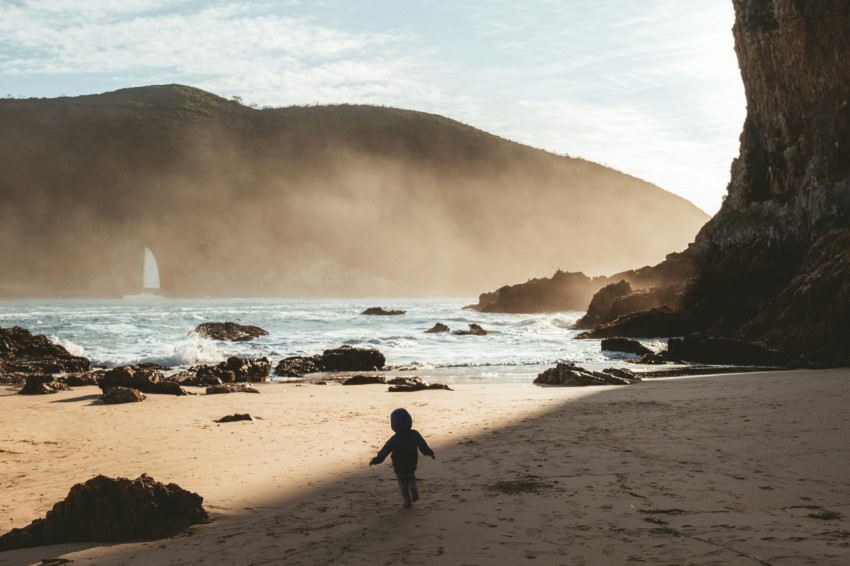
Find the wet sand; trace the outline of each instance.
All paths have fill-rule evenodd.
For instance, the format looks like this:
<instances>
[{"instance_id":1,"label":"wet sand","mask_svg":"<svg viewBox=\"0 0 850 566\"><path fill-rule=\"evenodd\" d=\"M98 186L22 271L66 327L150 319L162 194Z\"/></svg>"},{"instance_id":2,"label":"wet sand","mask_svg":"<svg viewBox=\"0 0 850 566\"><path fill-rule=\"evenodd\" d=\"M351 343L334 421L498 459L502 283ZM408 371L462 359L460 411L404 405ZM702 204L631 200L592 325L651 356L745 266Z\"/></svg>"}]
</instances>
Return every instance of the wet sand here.
<instances>
[{"instance_id":1,"label":"wet sand","mask_svg":"<svg viewBox=\"0 0 850 566\"><path fill-rule=\"evenodd\" d=\"M0 391L0 533L30 523L66 495L71 486L99 474L134 478L143 473L201 494L213 520L172 539L128 544L70 544L0 553L0 564L36 564L47 558L67 558L78 564L567 564L571 565L622 564L850 564L850 369L659 379L628 387L559 388L517 384L457 385L454 390L388 394L385 386L261 384L262 393L180 397L150 395L144 403L110 406L95 403L100 391L90 386L48 396L28 397ZM404 511L391 468L366 465L390 434L389 411L405 406L438 457L419 460L420 502ZM213 423L224 415L247 412L259 418L255 422Z\"/></svg>"}]
</instances>

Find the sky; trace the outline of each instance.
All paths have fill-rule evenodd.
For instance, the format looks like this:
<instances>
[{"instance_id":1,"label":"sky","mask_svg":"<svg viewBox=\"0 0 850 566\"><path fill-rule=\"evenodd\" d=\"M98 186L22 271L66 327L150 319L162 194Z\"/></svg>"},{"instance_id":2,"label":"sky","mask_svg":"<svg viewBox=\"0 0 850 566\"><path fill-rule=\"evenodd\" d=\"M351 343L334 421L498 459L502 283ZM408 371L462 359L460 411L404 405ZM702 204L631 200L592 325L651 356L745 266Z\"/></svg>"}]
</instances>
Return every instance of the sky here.
<instances>
[{"instance_id":1,"label":"sky","mask_svg":"<svg viewBox=\"0 0 850 566\"><path fill-rule=\"evenodd\" d=\"M734 18L731 0L285 0L0 0L0 97L55 97L100 93L127 87L175 83L186 84L262 107L342 103L385 105L441 114L514 141L566 155L592 160L654 183L693 202L711 215L719 209L726 188L746 110L731 30Z\"/></svg>"}]
</instances>

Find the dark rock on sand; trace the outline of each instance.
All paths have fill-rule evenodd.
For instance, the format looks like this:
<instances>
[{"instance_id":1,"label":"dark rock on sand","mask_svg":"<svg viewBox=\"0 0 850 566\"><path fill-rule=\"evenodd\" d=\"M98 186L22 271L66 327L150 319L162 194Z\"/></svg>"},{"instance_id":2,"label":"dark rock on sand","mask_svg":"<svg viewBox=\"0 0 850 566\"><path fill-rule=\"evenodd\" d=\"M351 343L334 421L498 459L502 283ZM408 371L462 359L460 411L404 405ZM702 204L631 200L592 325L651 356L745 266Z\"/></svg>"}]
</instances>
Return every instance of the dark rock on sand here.
<instances>
[{"instance_id":1,"label":"dark rock on sand","mask_svg":"<svg viewBox=\"0 0 850 566\"><path fill-rule=\"evenodd\" d=\"M224 423L242 421L253 421L254 419L249 413L240 414L236 414L228 415L221 418L213 422Z\"/></svg>"},{"instance_id":2,"label":"dark rock on sand","mask_svg":"<svg viewBox=\"0 0 850 566\"><path fill-rule=\"evenodd\" d=\"M155 394L189 395L177 382L165 380L157 370L142 369L137 366L122 366L107 371L100 380L99 387L105 392L114 387L122 387L136 389L144 393Z\"/></svg>"},{"instance_id":3,"label":"dark rock on sand","mask_svg":"<svg viewBox=\"0 0 850 566\"><path fill-rule=\"evenodd\" d=\"M488 333L479 325L474 323L471 323L468 330L456 330L451 333L454 335L459 335L463 336L468 335L483 336Z\"/></svg>"},{"instance_id":4,"label":"dark rock on sand","mask_svg":"<svg viewBox=\"0 0 850 566\"><path fill-rule=\"evenodd\" d=\"M198 325L193 331L200 335L211 339L225 341L249 341L259 337L268 335L268 332L258 326L242 325L231 322L211 322Z\"/></svg>"},{"instance_id":5,"label":"dark rock on sand","mask_svg":"<svg viewBox=\"0 0 850 566\"><path fill-rule=\"evenodd\" d=\"M342 383L342 385L353 385L376 384L385 384L385 379L383 376L371 375L356 375L345 379Z\"/></svg>"},{"instance_id":6,"label":"dark rock on sand","mask_svg":"<svg viewBox=\"0 0 850 566\"><path fill-rule=\"evenodd\" d=\"M619 337L615 337L613 338L606 338L601 340L601 350L606 351L612 351L630 353L641 355L647 354L652 352L650 349L635 340Z\"/></svg>"},{"instance_id":7,"label":"dark rock on sand","mask_svg":"<svg viewBox=\"0 0 850 566\"><path fill-rule=\"evenodd\" d=\"M538 375L534 383L540 385L584 386L607 385L629 385L640 380L636 377L621 377L622 373L615 375L611 373L590 371L572 364L558 363L556 367L549 369Z\"/></svg>"},{"instance_id":8,"label":"dark rock on sand","mask_svg":"<svg viewBox=\"0 0 850 566\"><path fill-rule=\"evenodd\" d=\"M386 310L382 307L370 307L363 311L360 315L383 316L398 316L406 314L406 311L400 310Z\"/></svg>"},{"instance_id":9,"label":"dark rock on sand","mask_svg":"<svg viewBox=\"0 0 850 566\"><path fill-rule=\"evenodd\" d=\"M283 359L277 364L274 371L275 375L285 377L302 377L305 375L322 371L321 366L322 357L319 354L314 356L296 356Z\"/></svg>"},{"instance_id":10,"label":"dark rock on sand","mask_svg":"<svg viewBox=\"0 0 850 566\"><path fill-rule=\"evenodd\" d=\"M221 385L222 383L220 378L208 372L204 372L200 375L197 374L198 368L194 368L194 371L190 371L184 370L170 377L171 379L182 386L201 387L207 387Z\"/></svg>"},{"instance_id":11,"label":"dark rock on sand","mask_svg":"<svg viewBox=\"0 0 850 566\"><path fill-rule=\"evenodd\" d=\"M435 383L431 384L418 377L411 377L409 378L397 378L387 382L392 385L388 389L389 392L412 392L426 390L452 390L448 385Z\"/></svg>"},{"instance_id":12,"label":"dark rock on sand","mask_svg":"<svg viewBox=\"0 0 850 566\"><path fill-rule=\"evenodd\" d=\"M667 363L667 358L666 353L660 353L650 352L641 356L637 362L637 363L641 364L652 365L659 365Z\"/></svg>"},{"instance_id":13,"label":"dark rock on sand","mask_svg":"<svg viewBox=\"0 0 850 566\"><path fill-rule=\"evenodd\" d=\"M73 486L65 499L55 504L43 519L36 519L28 527L14 529L0 537L0 551L76 542L118 542L161 539L180 533L192 524L207 522L208 516L202 505L203 498L174 484L163 485L144 474L135 480L97 476L84 483Z\"/></svg>"},{"instance_id":14,"label":"dark rock on sand","mask_svg":"<svg viewBox=\"0 0 850 566\"><path fill-rule=\"evenodd\" d=\"M345 345L338 348L325 350L321 355L309 356L298 356L282 359L275 369L275 375L289 377L302 377L308 373L346 371L374 371L383 369L385 365L385 358L380 351L370 348L355 348Z\"/></svg>"},{"instance_id":15,"label":"dark rock on sand","mask_svg":"<svg viewBox=\"0 0 850 566\"><path fill-rule=\"evenodd\" d=\"M385 356L379 351L372 348L355 348L346 345L335 349L325 350L321 357L321 365L322 371L372 371L382 369L385 365Z\"/></svg>"},{"instance_id":16,"label":"dark rock on sand","mask_svg":"<svg viewBox=\"0 0 850 566\"><path fill-rule=\"evenodd\" d=\"M85 358L71 355L64 347L53 343L42 335L34 335L24 328L18 327L0 328L0 374L13 373L38 373L81 372L88 371L91 365L89 360Z\"/></svg>"},{"instance_id":17,"label":"dark rock on sand","mask_svg":"<svg viewBox=\"0 0 850 566\"><path fill-rule=\"evenodd\" d=\"M767 347L761 344L740 339L717 337L707 337L696 335L690 335L680 339L673 338L668 340L668 357L691 362L714 364L773 365L781 365L786 361L786 357L781 352Z\"/></svg>"},{"instance_id":18,"label":"dark rock on sand","mask_svg":"<svg viewBox=\"0 0 850 566\"><path fill-rule=\"evenodd\" d=\"M68 375L64 379L65 383L71 387L93 386L97 386L102 378L105 374L107 370L99 369L81 373Z\"/></svg>"},{"instance_id":19,"label":"dark rock on sand","mask_svg":"<svg viewBox=\"0 0 850 566\"><path fill-rule=\"evenodd\" d=\"M450 331L450 328L446 325L442 323L436 323L433 327L425 331L425 333L445 333Z\"/></svg>"},{"instance_id":20,"label":"dark rock on sand","mask_svg":"<svg viewBox=\"0 0 850 566\"><path fill-rule=\"evenodd\" d=\"M259 394L260 390L242 383L240 384L225 384L215 385L208 387L205 392L209 395L214 394L220 394L237 393L241 392L246 393L254 393Z\"/></svg>"},{"instance_id":21,"label":"dark rock on sand","mask_svg":"<svg viewBox=\"0 0 850 566\"><path fill-rule=\"evenodd\" d=\"M57 380L51 375L31 375L27 377L24 385L19 394L27 395L50 394L62 391L70 390L69 386L62 382Z\"/></svg>"},{"instance_id":22,"label":"dark rock on sand","mask_svg":"<svg viewBox=\"0 0 850 566\"><path fill-rule=\"evenodd\" d=\"M120 404L134 402L141 402L147 397L136 389L118 386L114 386L104 391L100 400L107 404Z\"/></svg>"},{"instance_id":23,"label":"dark rock on sand","mask_svg":"<svg viewBox=\"0 0 850 566\"><path fill-rule=\"evenodd\" d=\"M202 366L196 369L196 381L201 382L211 382L216 379L223 383L244 382L250 382L259 383L268 382L271 369L271 362L265 357L254 359L244 359L233 355L225 361L213 366Z\"/></svg>"}]
</instances>

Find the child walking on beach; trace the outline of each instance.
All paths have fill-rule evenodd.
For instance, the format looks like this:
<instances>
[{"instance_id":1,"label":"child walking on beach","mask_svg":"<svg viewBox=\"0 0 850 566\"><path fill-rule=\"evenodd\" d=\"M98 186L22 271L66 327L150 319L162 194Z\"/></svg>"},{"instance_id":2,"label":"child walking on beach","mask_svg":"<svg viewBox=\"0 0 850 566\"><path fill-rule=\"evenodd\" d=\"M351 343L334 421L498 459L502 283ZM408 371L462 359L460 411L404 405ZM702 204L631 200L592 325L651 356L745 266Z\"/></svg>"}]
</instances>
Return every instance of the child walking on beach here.
<instances>
[{"instance_id":1,"label":"child walking on beach","mask_svg":"<svg viewBox=\"0 0 850 566\"><path fill-rule=\"evenodd\" d=\"M375 457L370 462L370 466L382 463L388 455L390 455L403 499L404 508L410 508L414 502L419 499L415 475L418 459L418 451L435 459L435 455L419 432L412 428L412 417L403 407L393 411L390 416L391 428L395 433L385 444Z\"/></svg>"}]
</instances>

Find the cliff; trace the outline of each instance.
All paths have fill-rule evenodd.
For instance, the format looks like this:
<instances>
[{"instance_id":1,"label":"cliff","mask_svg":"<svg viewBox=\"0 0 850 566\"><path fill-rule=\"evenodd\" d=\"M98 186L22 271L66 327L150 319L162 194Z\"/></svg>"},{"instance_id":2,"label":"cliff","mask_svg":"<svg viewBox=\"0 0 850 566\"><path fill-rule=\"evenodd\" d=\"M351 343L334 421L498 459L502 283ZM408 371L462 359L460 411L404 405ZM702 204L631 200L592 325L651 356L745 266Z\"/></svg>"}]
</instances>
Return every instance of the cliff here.
<instances>
[{"instance_id":1,"label":"cliff","mask_svg":"<svg viewBox=\"0 0 850 566\"><path fill-rule=\"evenodd\" d=\"M842 0L733 0L736 16L733 32L746 95L748 113L741 137L740 154L733 162L728 193L720 212L703 227L686 253L697 265L696 276L689 281L679 312L688 322L688 329L714 335L734 336L760 341L821 363L850 364L850 172L850 25L850 4Z\"/></svg>"},{"instance_id":2,"label":"cliff","mask_svg":"<svg viewBox=\"0 0 850 566\"><path fill-rule=\"evenodd\" d=\"M171 296L391 295L463 294L560 267L593 272L611 272L639 262L659 262L671 247L687 245L708 217L692 204L649 183L582 159L560 156L514 143L441 116L399 109L351 105L256 109L187 86L169 85L127 89L98 95L52 99L0 99L0 296L111 296L140 291L142 246L151 247L158 261L164 294Z\"/></svg>"}]
</instances>

